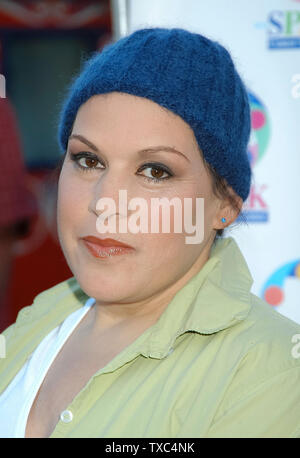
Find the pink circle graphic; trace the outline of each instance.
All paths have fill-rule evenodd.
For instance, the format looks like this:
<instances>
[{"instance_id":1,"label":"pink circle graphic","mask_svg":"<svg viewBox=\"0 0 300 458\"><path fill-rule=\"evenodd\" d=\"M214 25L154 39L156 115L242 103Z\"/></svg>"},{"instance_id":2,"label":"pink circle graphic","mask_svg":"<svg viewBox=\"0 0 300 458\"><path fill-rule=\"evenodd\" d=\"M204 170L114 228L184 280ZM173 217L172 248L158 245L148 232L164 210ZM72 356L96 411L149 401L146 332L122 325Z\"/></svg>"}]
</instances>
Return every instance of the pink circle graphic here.
<instances>
[{"instance_id":1,"label":"pink circle graphic","mask_svg":"<svg viewBox=\"0 0 300 458\"><path fill-rule=\"evenodd\" d=\"M276 286L271 286L267 288L265 292L265 299L270 305L275 306L279 305L283 300L284 299L284 295L283 291L280 287Z\"/></svg>"},{"instance_id":2,"label":"pink circle graphic","mask_svg":"<svg viewBox=\"0 0 300 458\"><path fill-rule=\"evenodd\" d=\"M258 110L253 110L251 113L251 124L253 129L257 130L263 127L266 121L264 113Z\"/></svg>"}]
</instances>

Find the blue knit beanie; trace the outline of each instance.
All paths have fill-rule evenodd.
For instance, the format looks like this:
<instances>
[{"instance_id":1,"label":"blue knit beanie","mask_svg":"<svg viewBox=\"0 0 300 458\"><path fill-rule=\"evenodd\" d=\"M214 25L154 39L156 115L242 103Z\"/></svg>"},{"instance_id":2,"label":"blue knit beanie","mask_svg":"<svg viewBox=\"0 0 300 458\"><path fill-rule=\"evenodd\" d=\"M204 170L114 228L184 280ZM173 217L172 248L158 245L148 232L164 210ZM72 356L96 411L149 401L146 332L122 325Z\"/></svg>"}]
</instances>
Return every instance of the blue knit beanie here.
<instances>
[{"instance_id":1,"label":"blue knit beanie","mask_svg":"<svg viewBox=\"0 0 300 458\"><path fill-rule=\"evenodd\" d=\"M66 151L69 137L78 110L92 95L117 91L147 98L177 114L190 125L205 159L244 201L248 197L251 180L251 171L247 150L251 126L250 119L250 110L247 92L228 51L220 44L201 35L179 28L165 28L151 27L137 30L113 43L106 44L101 52L96 51L84 62L83 69L72 81L60 114L58 130L58 138L61 148Z\"/></svg>"}]
</instances>

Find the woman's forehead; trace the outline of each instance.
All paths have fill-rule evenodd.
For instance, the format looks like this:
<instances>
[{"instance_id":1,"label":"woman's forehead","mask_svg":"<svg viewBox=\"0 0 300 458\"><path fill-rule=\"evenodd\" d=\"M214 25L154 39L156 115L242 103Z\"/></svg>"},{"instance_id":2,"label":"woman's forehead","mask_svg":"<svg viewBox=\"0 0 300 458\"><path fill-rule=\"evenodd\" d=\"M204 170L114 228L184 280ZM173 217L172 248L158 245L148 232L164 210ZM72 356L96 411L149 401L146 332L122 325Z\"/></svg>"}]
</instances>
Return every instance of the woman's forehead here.
<instances>
[{"instance_id":1,"label":"woman's forehead","mask_svg":"<svg viewBox=\"0 0 300 458\"><path fill-rule=\"evenodd\" d=\"M82 105L78 111L71 134L82 136L100 148L100 144L119 143L131 144L134 149L139 150L162 145L166 145L180 151L188 156L190 160L199 158L199 148L192 129L180 116L148 99L129 94L113 92L94 96Z\"/></svg>"}]
</instances>

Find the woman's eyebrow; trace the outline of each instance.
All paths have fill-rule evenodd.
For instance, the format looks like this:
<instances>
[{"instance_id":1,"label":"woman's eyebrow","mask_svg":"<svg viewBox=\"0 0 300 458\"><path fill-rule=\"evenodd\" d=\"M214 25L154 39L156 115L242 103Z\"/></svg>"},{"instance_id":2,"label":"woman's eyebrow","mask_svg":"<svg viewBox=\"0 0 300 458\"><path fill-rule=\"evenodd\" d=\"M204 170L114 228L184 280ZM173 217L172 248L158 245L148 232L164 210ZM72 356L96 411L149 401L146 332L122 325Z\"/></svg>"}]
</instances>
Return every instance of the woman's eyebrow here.
<instances>
[{"instance_id":1,"label":"woman's eyebrow","mask_svg":"<svg viewBox=\"0 0 300 458\"><path fill-rule=\"evenodd\" d=\"M68 140L72 139L73 138L77 139L84 143L96 152L100 153L100 151L93 143L88 140L83 136L79 134L71 134Z\"/></svg>"},{"instance_id":2,"label":"woman's eyebrow","mask_svg":"<svg viewBox=\"0 0 300 458\"><path fill-rule=\"evenodd\" d=\"M149 147L142 150L138 151L138 154L142 155L148 153L153 153L161 151L172 152L179 155L183 157L189 162L190 162L190 159L189 159L181 152L173 147L168 146L164 145L158 145L160 146Z\"/></svg>"},{"instance_id":3,"label":"woman's eyebrow","mask_svg":"<svg viewBox=\"0 0 300 458\"><path fill-rule=\"evenodd\" d=\"M138 155L143 155L149 153L153 153L161 151L173 152L174 153L180 155L185 158L189 163L191 159L189 159L180 151L173 147L164 145L157 145L159 146L148 147L144 149L138 151ZM101 151L91 142L82 135L78 134L74 134L70 135L69 140L73 138L77 139L84 143L97 153L101 153Z\"/></svg>"}]
</instances>

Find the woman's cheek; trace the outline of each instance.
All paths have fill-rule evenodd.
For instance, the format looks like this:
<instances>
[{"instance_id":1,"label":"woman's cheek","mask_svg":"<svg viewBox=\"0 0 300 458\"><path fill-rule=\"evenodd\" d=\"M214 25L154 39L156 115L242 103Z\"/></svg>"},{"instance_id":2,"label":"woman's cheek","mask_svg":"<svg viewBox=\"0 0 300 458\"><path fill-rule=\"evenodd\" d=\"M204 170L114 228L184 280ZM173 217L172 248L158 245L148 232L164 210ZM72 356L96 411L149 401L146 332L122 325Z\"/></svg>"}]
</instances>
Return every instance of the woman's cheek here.
<instances>
[{"instance_id":1,"label":"woman's cheek","mask_svg":"<svg viewBox=\"0 0 300 458\"><path fill-rule=\"evenodd\" d=\"M70 224L74 218L75 219L79 209L84 205L86 192L83 181L73 173L75 172L70 169L70 165L67 165L62 171L59 181L58 190L58 204L59 210L61 214L60 216L65 219L70 219Z\"/></svg>"},{"instance_id":2,"label":"woman's cheek","mask_svg":"<svg viewBox=\"0 0 300 458\"><path fill-rule=\"evenodd\" d=\"M81 199L78 192L79 187L74 186L74 181L67 171L62 170L58 186L57 213L57 219L58 233L61 244L65 247L69 244L74 234L73 235L74 230L78 224L79 213L81 206Z\"/></svg>"}]
</instances>

